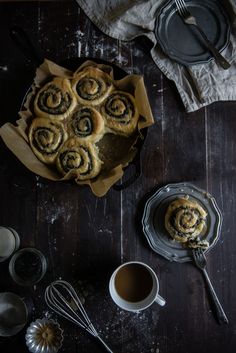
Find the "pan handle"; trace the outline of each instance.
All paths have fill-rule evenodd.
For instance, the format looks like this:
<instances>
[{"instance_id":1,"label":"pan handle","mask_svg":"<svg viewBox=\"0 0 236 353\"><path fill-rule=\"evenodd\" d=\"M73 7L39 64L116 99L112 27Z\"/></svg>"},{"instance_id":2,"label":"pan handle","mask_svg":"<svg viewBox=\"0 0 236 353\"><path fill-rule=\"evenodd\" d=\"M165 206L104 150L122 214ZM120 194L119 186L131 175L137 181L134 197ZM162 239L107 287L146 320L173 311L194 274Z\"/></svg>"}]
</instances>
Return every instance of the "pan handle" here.
<instances>
[{"instance_id":1,"label":"pan handle","mask_svg":"<svg viewBox=\"0 0 236 353\"><path fill-rule=\"evenodd\" d=\"M141 175L142 168L141 155L141 149L145 141L147 136L148 130L149 129L146 128L142 129L142 138L140 139L139 140L136 146L136 147L138 150L138 152L135 157L133 161L130 162L130 165L133 165L135 169L134 174L133 174L126 180L122 183L113 185L113 189L120 191L125 189L134 183Z\"/></svg>"},{"instance_id":2,"label":"pan handle","mask_svg":"<svg viewBox=\"0 0 236 353\"><path fill-rule=\"evenodd\" d=\"M135 170L133 174L126 180L121 184L117 184L113 185L113 189L119 191L121 191L125 189L134 183L141 175L141 163L140 152L138 156L138 157L130 163L130 165L134 165Z\"/></svg>"},{"instance_id":3,"label":"pan handle","mask_svg":"<svg viewBox=\"0 0 236 353\"><path fill-rule=\"evenodd\" d=\"M24 29L18 26L12 26L10 30L10 35L11 39L15 42L18 47L25 56L30 59L38 66L44 61L44 56L40 49L35 46L32 41L30 37L24 30Z\"/></svg>"}]
</instances>

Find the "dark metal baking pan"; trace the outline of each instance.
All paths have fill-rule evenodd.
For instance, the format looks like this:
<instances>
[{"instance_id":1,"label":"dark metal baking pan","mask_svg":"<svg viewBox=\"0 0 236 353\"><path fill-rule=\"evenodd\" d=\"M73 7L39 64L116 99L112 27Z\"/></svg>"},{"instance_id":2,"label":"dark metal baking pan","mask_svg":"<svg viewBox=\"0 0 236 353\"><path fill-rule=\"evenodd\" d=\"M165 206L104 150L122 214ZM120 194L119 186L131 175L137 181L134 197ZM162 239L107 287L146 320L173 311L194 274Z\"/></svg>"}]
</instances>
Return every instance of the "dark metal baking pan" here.
<instances>
[{"instance_id":1,"label":"dark metal baking pan","mask_svg":"<svg viewBox=\"0 0 236 353\"><path fill-rule=\"evenodd\" d=\"M36 46L32 43L31 39L27 33L20 27L15 26L11 28L11 37L16 44L26 57L31 59L36 67L40 65L44 60L44 56L41 50ZM147 128L141 130L140 137L139 135L134 146L138 151L133 159L125 169L133 170L131 174L127 179L124 173L124 180L121 182L114 185L113 186L114 189L120 191L125 189L135 182L141 175L141 163L140 152L145 141L147 134ZM92 60L98 62L96 63L112 66L115 80L118 80L123 78L129 74L122 68L114 64L104 60L96 58L86 57L77 57L75 58L69 58L60 62L60 65L73 71L77 69L82 63L88 60ZM29 87L22 100L21 109L23 106L27 96L32 89L33 88Z\"/></svg>"}]
</instances>

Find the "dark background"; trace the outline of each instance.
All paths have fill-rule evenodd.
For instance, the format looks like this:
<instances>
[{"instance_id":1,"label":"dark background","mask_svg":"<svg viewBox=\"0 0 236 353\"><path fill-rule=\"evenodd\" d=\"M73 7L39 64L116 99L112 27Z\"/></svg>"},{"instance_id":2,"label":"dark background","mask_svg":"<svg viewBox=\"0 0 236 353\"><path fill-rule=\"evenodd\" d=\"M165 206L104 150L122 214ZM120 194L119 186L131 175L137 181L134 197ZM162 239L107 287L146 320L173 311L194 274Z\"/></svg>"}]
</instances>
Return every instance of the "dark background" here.
<instances>
[{"instance_id":1,"label":"dark background","mask_svg":"<svg viewBox=\"0 0 236 353\"><path fill-rule=\"evenodd\" d=\"M235 276L236 254L235 227L236 203L236 156L235 135L236 127L236 102L218 102L191 114L186 114L174 85L166 79L154 64L149 54L149 43L140 40L127 43L109 38L95 28L74 1L34 2L0 3L0 94L1 100L0 123L15 122L21 102L34 77L35 63L22 53L11 39L9 33L12 26L17 25L25 29L35 43L41 47L45 57L57 62L73 57L92 57L104 59L120 66L128 72L144 75L148 95L156 123L148 129L148 136L141 151L142 167L142 177L125 191L119 192L111 189L104 198L96 198L87 187L81 187L69 182L52 182L37 176L27 170L0 141L0 224L17 229L21 239L21 247L32 246L38 248L47 256L48 270L43 280L37 285L27 288L17 286L10 278L8 271L8 261L0 264L0 291L13 291L25 299L29 309L28 323L45 315L56 317L47 308L43 298L45 287L54 279L62 278L71 281L84 297L86 309L94 325L115 353L222 353L232 353L236 347L236 280ZM190 263L182 264L170 263L151 250L141 230L141 220L144 202L150 194L165 184L187 181L213 194L224 216L221 237L216 247L207 257L209 275L229 320L229 325L220 326L215 319L201 273ZM111 300L108 290L108 283L111 273L120 263L129 260L142 260L154 269L160 280L160 293L168 301L164 308L154 305L141 313L135 314L122 311ZM59 318L65 337L61 353L103 352L102 348L82 330ZM11 338L0 338L0 353L27 352L23 332Z\"/></svg>"}]
</instances>

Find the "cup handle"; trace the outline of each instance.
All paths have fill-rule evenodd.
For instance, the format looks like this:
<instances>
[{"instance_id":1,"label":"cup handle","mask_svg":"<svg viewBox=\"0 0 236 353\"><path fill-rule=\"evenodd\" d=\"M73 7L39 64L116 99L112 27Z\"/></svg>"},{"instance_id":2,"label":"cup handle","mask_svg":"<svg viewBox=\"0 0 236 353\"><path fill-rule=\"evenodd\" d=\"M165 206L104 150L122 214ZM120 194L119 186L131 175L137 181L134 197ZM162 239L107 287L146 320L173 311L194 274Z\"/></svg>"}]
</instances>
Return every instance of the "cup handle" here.
<instances>
[{"instance_id":1,"label":"cup handle","mask_svg":"<svg viewBox=\"0 0 236 353\"><path fill-rule=\"evenodd\" d=\"M164 306L166 303L165 299L158 294L157 295L155 299L155 302L159 304L160 306Z\"/></svg>"}]
</instances>

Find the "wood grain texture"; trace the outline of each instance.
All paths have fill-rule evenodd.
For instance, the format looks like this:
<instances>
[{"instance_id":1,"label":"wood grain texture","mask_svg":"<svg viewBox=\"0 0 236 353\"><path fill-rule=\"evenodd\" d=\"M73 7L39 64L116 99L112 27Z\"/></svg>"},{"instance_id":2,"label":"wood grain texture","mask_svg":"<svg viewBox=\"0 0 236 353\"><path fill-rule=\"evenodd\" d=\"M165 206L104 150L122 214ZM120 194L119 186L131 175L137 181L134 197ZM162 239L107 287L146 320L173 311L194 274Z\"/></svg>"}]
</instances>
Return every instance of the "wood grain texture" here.
<instances>
[{"instance_id":1,"label":"wood grain texture","mask_svg":"<svg viewBox=\"0 0 236 353\"><path fill-rule=\"evenodd\" d=\"M71 57L92 57L104 59L120 66L129 73L143 74L155 121L154 125L148 129L148 136L141 152L142 176L124 192L118 192L112 189L104 198L96 198L87 187L81 187L69 182L51 182L28 171L0 141L0 224L15 228L21 236L21 247L34 246L43 251L48 261L48 270L43 280L31 288L17 286L10 278L8 271L8 261L0 264L0 291L12 291L24 297L29 308L29 322L44 316L56 317L46 306L43 298L45 287L54 279L63 278L71 281L82 295L86 309L93 323L104 339L116 353L222 353L232 353L236 346L236 283L235 278L236 258L235 225L236 203L236 154L235 133L236 129L235 102L219 102L191 114L186 114L173 83L167 80L153 63L149 53L150 45L143 38L127 43L107 37L94 26L74 2L57 1L53 2L0 3L0 34L1 46L0 69L1 125L8 121L15 122L22 99L34 76L35 65L31 58L25 57L14 44L9 35L10 26L17 25L25 29L39 46L46 57L59 63ZM224 218L221 238L214 250L208 254L208 272L229 320L229 326L219 326L215 320L201 273L191 264L173 264L162 258L150 249L141 229L141 220L144 204L150 194L166 183L188 181L210 192L216 199ZM168 302L164 308L154 305L143 312L135 314L125 312L116 307L109 296L108 285L110 274L120 263L129 260L142 260L154 269L160 280L160 292ZM82 353L103 352L102 348L88 335L70 323L58 318L64 330L65 338L61 352ZM16 345L18 353L28 352L24 340L25 329L19 334L8 339L0 337L0 351L4 353L14 353ZM132 172L127 170L124 178Z\"/></svg>"}]
</instances>

